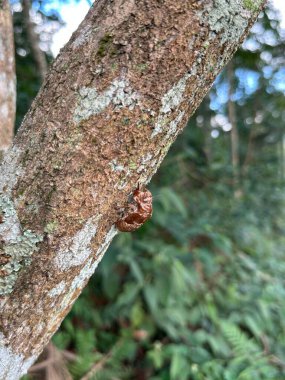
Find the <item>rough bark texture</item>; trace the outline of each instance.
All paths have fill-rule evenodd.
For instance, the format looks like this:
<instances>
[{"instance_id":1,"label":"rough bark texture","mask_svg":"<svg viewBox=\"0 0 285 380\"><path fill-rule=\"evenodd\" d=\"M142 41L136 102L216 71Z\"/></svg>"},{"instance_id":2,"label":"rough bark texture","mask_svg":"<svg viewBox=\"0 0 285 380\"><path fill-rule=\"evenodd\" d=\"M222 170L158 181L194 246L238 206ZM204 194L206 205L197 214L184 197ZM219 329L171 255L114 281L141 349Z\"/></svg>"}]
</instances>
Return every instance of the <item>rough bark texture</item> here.
<instances>
[{"instance_id":1,"label":"rough bark texture","mask_svg":"<svg viewBox=\"0 0 285 380\"><path fill-rule=\"evenodd\" d=\"M16 98L15 83L14 49L13 38L12 18L10 13L9 0L2 0L0 3L0 162L1 160L2 154L10 145L12 141L14 127L15 107Z\"/></svg>"},{"instance_id":2,"label":"rough bark texture","mask_svg":"<svg viewBox=\"0 0 285 380\"><path fill-rule=\"evenodd\" d=\"M53 64L40 92L27 115L11 149L7 153L0 171L0 208L3 222L0 226L2 275L0 284L1 312L0 379L17 379L32 363L55 332L97 266L116 232L115 223L127 205L128 197L138 185L147 183L157 169L172 143L211 86L215 77L241 43L262 6L262 2L236 0L192 1L164 0L159 1L147 0L137 2L133 0L97 0L87 17Z\"/></svg>"}]
</instances>

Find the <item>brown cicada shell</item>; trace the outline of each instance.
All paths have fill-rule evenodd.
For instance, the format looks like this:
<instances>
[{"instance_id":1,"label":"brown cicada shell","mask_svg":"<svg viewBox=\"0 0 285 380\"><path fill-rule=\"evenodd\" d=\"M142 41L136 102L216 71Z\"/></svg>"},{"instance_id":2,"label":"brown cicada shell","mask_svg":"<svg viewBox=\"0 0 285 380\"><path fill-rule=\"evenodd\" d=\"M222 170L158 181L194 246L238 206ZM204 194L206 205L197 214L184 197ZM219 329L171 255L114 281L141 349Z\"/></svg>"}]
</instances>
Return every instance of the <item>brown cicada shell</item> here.
<instances>
[{"instance_id":1,"label":"brown cicada shell","mask_svg":"<svg viewBox=\"0 0 285 380\"><path fill-rule=\"evenodd\" d=\"M150 191L146 189L141 189L139 188L134 191L133 196L133 202L128 205L125 216L120 219L116 222L116 226L120 232L131 232L136 230L144 224L152 215L152 195Z\"/></svg>"}]
</instances>

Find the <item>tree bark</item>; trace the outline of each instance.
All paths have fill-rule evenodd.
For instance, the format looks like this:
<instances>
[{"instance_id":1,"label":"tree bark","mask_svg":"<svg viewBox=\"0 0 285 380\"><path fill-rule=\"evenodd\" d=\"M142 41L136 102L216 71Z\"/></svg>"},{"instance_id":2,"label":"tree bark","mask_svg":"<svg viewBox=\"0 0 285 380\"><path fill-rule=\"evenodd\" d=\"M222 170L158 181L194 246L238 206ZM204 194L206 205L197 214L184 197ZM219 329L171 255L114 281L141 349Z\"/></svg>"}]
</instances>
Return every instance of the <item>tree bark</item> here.
<instances>
[{"instance_id":1,"label":"tree bark","mask_svg":"<svg viewBox=\"0 0 285 380\"><path fill-rule=\"evenodd\" d=\"M15 74L14 51L13 34L12 19L8 0L2 0L0 3L0 162L4 151L9 147L12 141L14 126L16 95L16 90L15 86L16 82Z\"/></svg>"},{"instance_id":2,"label":"tree bark","mask_svg":"<svg viewBox=\"0 0 285 380\"><path fill-rule=\"evenodd\" d=\"M284 179L284 161L285 157L284 150L284 134L283 127L284 129L283 125L281 128L280 135L280 156L280 181L283 185Z\"/></svg>"},{"instance_id":3,"label":"tree bark","mask_svg":"<svg viewBox=\"0 0 285 380\"><path fill-rule=\"evenodd\" d=\"M231 125L231 157L233 178L233 182L234 194L235 198L239 198L242 192L240 185L240 169L239 146L239 139L237 122L236 117L236 109L235 104L233 100L234 88L234 65L232 61L227 65L227 74L229 87L228 96L228 115L229 121Z\"/></svg>"},{"instance_id":4,"label":"tree bark","mask_svg":"<svg viewBox=\"0 0 285 380\"><path fill-rule=\"evenodd\" d=\"M84 21L52 65L41 90L25 118L12 147L7 153L0 169L0 210L3 218L0 226L2 275L0 284L1 310L0 379L17 379L29 368L56 330L96 268L116 232L115 224L127 204L129 197L139 184L146 184L154 174L174 140L211 86L216 76L246 36L264 3L259 1L257 6L248 1L220 0L208 1L146 0L138 2L131 0L97 0Z\"/></svg>"}]
</instances>

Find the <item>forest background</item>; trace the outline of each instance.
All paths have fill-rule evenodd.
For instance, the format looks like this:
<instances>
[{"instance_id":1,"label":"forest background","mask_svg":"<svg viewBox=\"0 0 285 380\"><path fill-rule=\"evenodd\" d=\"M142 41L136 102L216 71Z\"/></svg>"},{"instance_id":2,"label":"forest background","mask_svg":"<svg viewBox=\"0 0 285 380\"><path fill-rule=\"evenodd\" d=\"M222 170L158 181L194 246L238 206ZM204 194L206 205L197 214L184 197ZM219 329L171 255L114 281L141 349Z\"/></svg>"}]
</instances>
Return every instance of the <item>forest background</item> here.
<instances>
[{"instance_id":1,"label":"forest background","mask_svg":"<svg viewBox=\"0 0 285 380\"><path fill-rule=\"evenodd\" d=\"M67 379L210 380L285 380L285 196L284 190L285 172L284 132L285 116L285 33L280 26L280 16L271 4L260 17L249 37L216 81L212 89L175 143L150 186L154 199L153 219L136 233L119 235L112 244L94 276L55 336L51 344L24 379ZM17 85L17 107L16 130L37 92L51 60L52 35L63 25L57 5L44 0L32 2L28 14L19 0L12 0L16 57ZM31 24L37 35L38 44L31 40L28 28Z\"/></svg>"}]
</instances>

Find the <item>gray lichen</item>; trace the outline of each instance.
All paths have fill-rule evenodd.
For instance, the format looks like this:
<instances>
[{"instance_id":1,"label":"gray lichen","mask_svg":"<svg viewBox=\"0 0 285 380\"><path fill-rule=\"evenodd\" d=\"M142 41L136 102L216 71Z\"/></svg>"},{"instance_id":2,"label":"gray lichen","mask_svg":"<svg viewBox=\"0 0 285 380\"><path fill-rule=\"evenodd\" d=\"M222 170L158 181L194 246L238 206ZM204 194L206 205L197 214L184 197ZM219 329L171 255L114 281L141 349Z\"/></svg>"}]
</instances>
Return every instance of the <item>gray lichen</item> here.
<instances>
[{"instance_id":1,"label":"gray lichen","mask_svg":"<svg viewBox=\"0 0 285 380\"><path fill-rule=\"evenodd\" d=\"M117 162L117 159L112 160L109 164L111 167L112 171L121 172L125 172L127 169L122 164Z\"/></svg>"},{"instance_id":2,"label":"gray lichen","mask_svg":"<svg viewBox=\"0 0 285 380\"><path fill-rule=\"evenodd\" d=\"M139 96L131 89L127 81L119 78L114 80L111 84L103 93L99 93L96 88L92 88L84 87L79 90L79 101L74 113L74 119L76 123L78 123L89 118L90 116L95 115L100 113L112 103L117 108L127 107L133 109L137 105L139 100Z\"/></svg>"},{"instance_id":3,"label":"gray lichen","mask_svg":"<svg viewBox=\"0 0 285 380\"><path fill-rule=\"evenodd\" d=\"M88 24L83 27L81 32L78 36L73 42L72 44L73 48L77 48L81 45L87 42L90 37L93 34L91 33L97 30L97 28L95 27L91 27L93 26Z\"/></svg>"},{"instance_id":4,"label":"gray lichen","mask_svg":"<svg viewBox=\"0 0 285 380\"><path fill-rule=\"evenodd\" d=\"M185 112L186 111L180 111L175 119L170 122L165 139L167 141L172 136L176 136L178 128L184 116Z\"/></svg>"},{"instance_id":5,"label":"gray lichen","mask_svg":"<svg viewBox=\"0 0 285 380\"><path fill-rule=\"evenodd\" d=\"M251 18L251 11L256 11L258 8L261 2L260 0L256 1L244 0L214 0L212 4L205 8L207 14L206 18L209 24L210 30L212 33L221 35L221 42L222 44L228 41L233 42L239 40L247 26L250 18ZM249 4L254 6L249 7Z\"/></svg>"},{"instance_id":6,"label":"gray lichen","mask_svg":"<svg viewBox=\"0 0 285 380\"><path fill-rule=\"evenodd\" d=\"M21 226L19 221L12 201L6 196L1 195L0 198L0 212L4 221L0 225L0 236L1 240L0 253L0 295L6 295L12 292L20 270L30 264L32 260L32 256L35 251L37 251L37 244L42 240L42 236L36 234L29 230L22 230Z\"/></svg>"},{"instance_id":7,"label":"gray lichen","mask_svg":"<svg viewBox=\"0 0 285 380\"><path fill-rule=\"evenodd\" d=\"M177 108L181 103L183 99L184 92L186 88L188 78L192 75L189 73L187 73L163 96L162 101L162 106L160 110L161 113L166 114L172 111L177 109Z\"/></svg>"}]
</instances>

